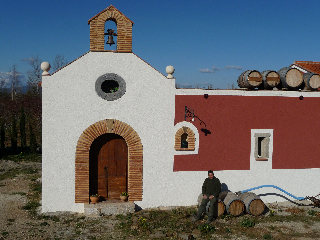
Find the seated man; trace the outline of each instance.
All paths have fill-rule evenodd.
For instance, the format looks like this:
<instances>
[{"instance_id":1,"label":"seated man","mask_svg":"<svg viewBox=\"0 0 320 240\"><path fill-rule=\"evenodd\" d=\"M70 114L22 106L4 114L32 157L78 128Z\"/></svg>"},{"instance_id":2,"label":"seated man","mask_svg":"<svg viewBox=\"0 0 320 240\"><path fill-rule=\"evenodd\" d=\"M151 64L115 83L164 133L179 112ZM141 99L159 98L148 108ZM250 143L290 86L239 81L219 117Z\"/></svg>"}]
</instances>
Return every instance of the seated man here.
<instances>
[{"instance_id":1,"label":"seated man","mask_svg":"<svg viewBox=\"0 0 320 240\"><path fill-rule=\"evenodd\" d=\"M203 199L200 206L199 207L198 212L197 214L193 216L193 221L198 221L200 218L203 212L205 211L207 203L210 201L210 211L209 211L207 223L211 223L213 221L214 207L214 206L218 199L217 199L221 191L221 184L219 179L215 177L214 178L214 174L212 170L208 170L208 178L206 178L203 184L202 189Z\"/></svg>"}]
</instances>

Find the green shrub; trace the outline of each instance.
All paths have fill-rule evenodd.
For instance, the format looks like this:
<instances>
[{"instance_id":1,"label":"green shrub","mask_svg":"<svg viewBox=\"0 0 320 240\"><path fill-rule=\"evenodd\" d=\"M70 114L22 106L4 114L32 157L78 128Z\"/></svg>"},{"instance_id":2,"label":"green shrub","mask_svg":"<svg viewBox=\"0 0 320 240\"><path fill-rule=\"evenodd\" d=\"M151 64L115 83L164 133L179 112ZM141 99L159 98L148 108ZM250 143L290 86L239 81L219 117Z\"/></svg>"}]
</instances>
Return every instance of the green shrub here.
<instances>
[{"instance_id":1,"label":"green shrub","mask_svg":"<svg viewBox=\"0 0 320 240\"><path fill-rule=\"evenodd\" d=\"M0 147L1 151L0 158L3 154L4 156L5 146L5 132L4 121L1 117L0 122Z\"/></svg>"},{"instance_id":2,"label":"green shrub","mask_svg":"<svg viewBox=\"0 0 320 240\"><path fill-rule=\"evenodd\" d=\"M24 196L27 194L24 192L14 192L10 195L19 195Z\"/></svg>"},{"instance_id":3,"label":"green shrub","mask_svg":"<svg viewBox=\"0 0 320 240\"><path fill-rule=\"evenodd\" d=\"M25 151L26 147L26 131L25 126L26 128L26 117L23 106L22 105L20 112L20 129L21 143L21 147L23 152Z\"/></svg>"},{"instance_id":4,"label":"green shrub","mask_svg":"<svg viewBox=\"0 0 320 240\"><path fill-rule=\"evenodd\" d=\"M198 227L198 229L202 232L200 233L207 234L213 232L215 232L215 226L214 226L210 224L204 223L205 224L200 224Z\"/></svg>"},{"instance_id":5,"label":"green shrub","mask_svg":"<svg viewBox=\"0 0 320 240\"><path fill-rule=\"evenodd\" d=\"M40 226L50 226L50 224L46 222L42 222L41 224L40 222Z\"/></svg>"},{"instance_id":6,"label":"green shrub","mask_svg":"<svg viewBox=\"0 0 320 240\"><path fill-rule=\"evenodd\" d=\"M34 184L34 185L32 189L32 191L39 193L43 192L42 191L42 187L41 183L38 183Z\"/></svg>"},{"instance_id":7,"label":"green shrub","mask_svg":"<svg viewBox=\"0 0 320 240\"><path fill-rule=\"evenodd\" d=\"M29 201L26 205L22 207L24 210L29 210L27 211L34 210L35 210L40 206L42 205L38 202L34 201Z\"/></svg>"},{"instance_id":8,"label":"green shrub","mask_svg":"<svg viewBox=\"0 0 320 240\"><path fill-rule=\"evenodd\" d=\"M263 237L263 239L274 239L271 234L265 234Z\"/></svg>"},{"instance_id":9,"label":"green shrub","mask_svg":"<svg viewBox=\"0 0 320 240\"><path fill-rule=\"evenodd\" d=\"M29 126L30 142L30 149L32 153L35 153L37 148L37 144L36 137L34 133L33 128L31 122L29 122Z\"/></svg>"},{"instance_id":10,"label":"green shrub","mask_svg":"<svg viewBox=\"0 0 320 240\"><path fill-rule=\"evenodd\" d=\"M235 217L231 214L227 214L225 215L221 215L220 218L225 220L229 220Z\"/></svg>"},{"instance_id":11,"label":"green shrub","mask_svg":"<svg viewBox=\"0 0 320 240\"><path fill-rule=\"evenodd\" d=\"M274 210L270 210L269 216L271 217L275 216L275 211Z\"/></svg>"},{"instance_id":12,"label":"green shrub","mask_svg":"<svg viewBox=\"0 0 320 240\"><path fill-rule=\"evenodd\" d=\"M313 210L309 210L308 213L309 215L314 216L317 214L317 211Z\"/></svg>"},{"instance_id":13,"label":"green shrub","mask_svg":"<svg viewBox=\"0 0 320 240\"><path fill-rule=\"evenodd\" d=\"M244 219L240 224L241 226L249 228L250 227L251 227L255 226L255 222L248 219Z\"/></svg>"},{"instance_id":14,"label":"green shrub","mask_svg":"<svg viewBox=\"0 0 320 240\"><path fill-rule=\"evenodd\" d=\"M12 115L11 136L11 146L14 153L16 152L17 146L17 134L16 123L16 119L14 115Z\"/></svg>"},{"instance_id":15,"label":"green shrub","mask_svg":"<svg viewBox=\"0 0 320 240\"><path fill-rule=\"evenodd\" d=\"M139 223L140 227L144 228L142 229L147 229L148 227L148 223L146 218L142 217L139 218Z\"/></svg>"},{"instance_id":16,"label":"green shrub","mask_svg":"<svg viewBox=\"0 0 320 240\"><path fill-rule=\"evenodd\" d=\"M11 155L6 156L6 160L10 160L16 162L26 161L31 162L41 162L41 154L35 153L19 153L21 154Z\"/></svg>"}]
</instances>

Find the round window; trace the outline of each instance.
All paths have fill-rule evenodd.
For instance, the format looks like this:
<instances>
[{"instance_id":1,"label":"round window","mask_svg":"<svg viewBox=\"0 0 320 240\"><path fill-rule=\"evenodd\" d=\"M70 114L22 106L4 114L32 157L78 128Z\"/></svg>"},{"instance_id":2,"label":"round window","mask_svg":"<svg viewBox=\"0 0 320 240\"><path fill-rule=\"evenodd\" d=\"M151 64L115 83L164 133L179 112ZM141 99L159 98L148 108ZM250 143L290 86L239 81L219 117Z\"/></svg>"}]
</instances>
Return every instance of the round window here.
<instances>
[{"instance_id":1,"label":"round window","mask_svg":"<svg viewBox=\"0 0 320 240\"><path fill-rule=\"evenodd\" d=\"M112 73L108 73L101 76L96 80L95 89L98 95L99 96L104 99L108 101L113 101L120 98L125 94L126 90L126 84L123 78L116 74Z\"/></svg>"},{"instance_id":2,"label":"round window","mask_svg":"<svg viewBox=\"0 0 320 240\"><path fill-rule=\"evenodd\" d=\"M111 80L105 80L101 85L101 90L106 93L113 93L118 91L119 89L119 83L117 81Z\"/></svg>"}]
</instances>

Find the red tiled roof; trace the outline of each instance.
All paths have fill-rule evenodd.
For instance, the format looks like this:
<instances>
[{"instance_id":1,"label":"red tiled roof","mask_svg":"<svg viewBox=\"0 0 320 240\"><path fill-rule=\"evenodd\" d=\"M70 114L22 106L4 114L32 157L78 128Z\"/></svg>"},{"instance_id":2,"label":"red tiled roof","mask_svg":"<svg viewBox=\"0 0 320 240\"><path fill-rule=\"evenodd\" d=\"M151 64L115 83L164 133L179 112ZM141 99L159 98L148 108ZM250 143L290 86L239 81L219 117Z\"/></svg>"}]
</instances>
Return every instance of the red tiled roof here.
<instances>
[{"instance_id":1,"label":"red tiled roof","mask_svg":"<svg viewBox=\"0 0 320 240\"><path fill-rule=\"evenodd\" d=\"M293 65L296 65L308 71L309 72L313 72L319 74L320 74L320 62L306 61L294 61Z\"/></svg>"}]
</instances>

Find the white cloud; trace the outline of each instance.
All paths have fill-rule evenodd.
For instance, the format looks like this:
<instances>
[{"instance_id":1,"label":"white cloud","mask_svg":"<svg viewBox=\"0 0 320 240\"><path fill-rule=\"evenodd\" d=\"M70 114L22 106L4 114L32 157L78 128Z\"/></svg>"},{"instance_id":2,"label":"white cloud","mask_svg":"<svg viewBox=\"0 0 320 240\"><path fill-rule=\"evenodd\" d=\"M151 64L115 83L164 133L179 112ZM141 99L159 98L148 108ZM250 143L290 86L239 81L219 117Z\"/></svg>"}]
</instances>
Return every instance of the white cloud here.
<instances>
[{"instance_id":1,"label":"white cloud","mask_svg":"<svg viewBox=\"0 0 320 240\"><path fill-rule=\"evenodd\" d=\"M183 88L191 88L192 86L192 85L188 83L184 83L180 84L178 82L177 86L178 84L178 87Z\"/></svg>"},{"instance_id":2,"label":"white cloud","mask_svg":"<svg viewBox=\"0 0 320 240\"><path fill-rule=\"evenodd\" d=\"M220 70L221 69L216 68L218 67L212 66L212 69L207 69L209 68L203 69L199 69L200 72L205 73L214 73Z\"/></svg>"},{"instance_id":3,"label":"white cloud","mask_svg":"<svg viewBox=\"0 0 320 240\"><path fill-rule=\"evenodd\" d=\"M20 61L27 62L31 62L35 61L35 58L31 57L25 59L21 59Z\"/></svg>"},{"instance_id":4,"label":"white cloud","mask_svg":"<svg viewBox=\"0 0 320 240\"><path fill-rule=\"evenodd\" d=\"M5 85L10 84L10 76L11 72L0 72L0 81L1 83L4 79ZM24 85L26 84L26 79L24 75L20 73L19 74L19 79L21 84Z\"/></svg>"},{"instance_id":5,"label":"white cloud","mask_svg":"<svg viewBox=\"0 0 320 240\"><path fill-rule=\"evenodd\" d=\"M224 68L228 70L230 69L240 70L244 69L240 66L230 66L228 65Z\"/></svg>"},{"instance_id":6,"label":"white cloud","mask_svg":"<svg viewBox=\"0 0 320 240\"><path fill-rule=\"evenodd\" d=\"M0 81L3 81L4 79L5 83L6 84L10 82L9 76L10 78L10 72L0 72Z\"/></svg>"}]
</instances>

